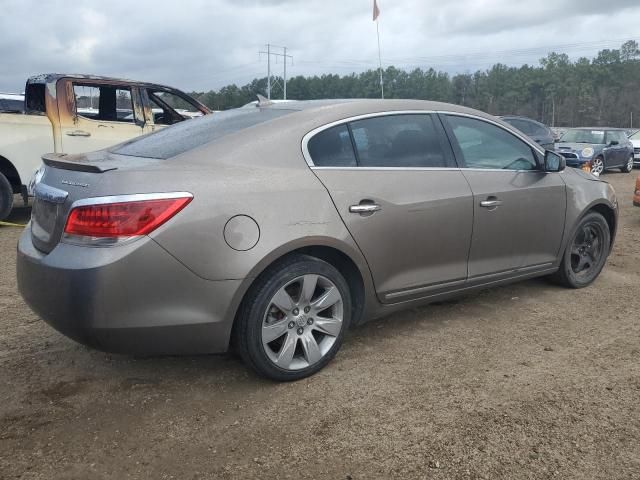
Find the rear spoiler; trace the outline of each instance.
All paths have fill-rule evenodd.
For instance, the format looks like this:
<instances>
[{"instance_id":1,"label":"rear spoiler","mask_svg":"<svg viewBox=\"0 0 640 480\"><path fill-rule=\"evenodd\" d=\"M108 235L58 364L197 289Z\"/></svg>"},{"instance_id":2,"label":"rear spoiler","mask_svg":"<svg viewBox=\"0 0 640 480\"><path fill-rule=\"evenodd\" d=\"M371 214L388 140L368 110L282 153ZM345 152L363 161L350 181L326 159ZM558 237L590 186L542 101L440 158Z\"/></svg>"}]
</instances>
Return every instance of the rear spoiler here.
<instances>
[{"instance_id":1,"label":"rear spoiler","mask_svg":"<svg viewBox=\"0 0 640 480\"><path fill-rule=\"evenodd\" d=\"M50 153L42 156L42 160L45 165L55 168L68 170L95 173L102 173L117 169L117 167L111 166L105 167L101 167L97 164L88 162L84 163L80 162L81 161L68 160L64 158L68 154Z\"/></svg>"}]
</instances>

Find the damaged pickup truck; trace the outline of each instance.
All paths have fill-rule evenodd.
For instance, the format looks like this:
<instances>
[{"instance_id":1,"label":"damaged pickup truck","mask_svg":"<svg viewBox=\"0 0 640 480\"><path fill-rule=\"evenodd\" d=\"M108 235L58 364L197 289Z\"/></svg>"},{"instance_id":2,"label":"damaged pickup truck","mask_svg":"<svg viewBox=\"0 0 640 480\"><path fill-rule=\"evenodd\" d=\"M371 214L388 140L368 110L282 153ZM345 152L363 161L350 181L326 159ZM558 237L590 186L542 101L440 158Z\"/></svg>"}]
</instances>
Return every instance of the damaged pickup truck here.
<instances>
[{"instance_id":1,"label":"damaged pickup truck","mask_svg":"<svg viewBox=\"0 0 640 480\"><path fill-rule=\"evenodd\" d=\"M181 91L165 86L135 81L85 75L47 74L28 78L25 89L24 112L0 111L0 220L5 219L12 210L14 194L21 194L26 205L30 193L28 183L41 164L41 156L46 153L82 153L101 149L193 117L212 113L207 107Z\"/></svg>"}]
</instances>

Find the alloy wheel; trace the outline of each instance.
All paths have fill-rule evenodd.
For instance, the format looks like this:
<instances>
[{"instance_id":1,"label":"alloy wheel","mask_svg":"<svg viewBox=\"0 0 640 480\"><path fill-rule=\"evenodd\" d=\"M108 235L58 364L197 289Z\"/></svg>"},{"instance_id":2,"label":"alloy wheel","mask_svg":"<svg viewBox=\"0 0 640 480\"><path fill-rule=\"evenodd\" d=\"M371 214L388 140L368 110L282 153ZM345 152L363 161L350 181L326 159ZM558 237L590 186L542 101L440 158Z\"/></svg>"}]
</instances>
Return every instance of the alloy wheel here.
<instances>
[{"instance_id":1,"label":"alloy wheel","mask_svg":"<svg viewBox=\"0 0 640 480\"><path fill-rule=\"evenodd\" d=\"M631 156L628 161L626 169L626 171L630 172L633 170L634 166L634 156Z\"/></svg>"},{"instance_id":2,"label":"alloy wheel","mask_svg":"<svg viewBox=\"0 0 640 480\"><path fill-rule=\"evenodd\" d=\"M338 337L343 327L344 304L342 296L337 286L325 276L314 274L307 274L296 278L280 288L271 299L263 317L261 332L262 345L266 354L273 364L285 370L300 370L316 364L328 353Z\"/></svg>"},{"instance_id":3,"label":"alloy wheel","mask_svg":"<svg viewBox=\"0 0 640 480\"><path fill-rule=\"evenodd\" d=\"M591 167L591 172L595 175L599 175L603 173L604 169L604 163L602 159L601 158L597 158L593 160Z\"/></svg>"},{"instance_id":4,"label":"alloy wheel","mask_svg":"<svg viewBox=\"0 0 640 480\"><path fill-rule=\"evenodd\" d=\"M598 268L601 259L604 252L603 245L603 241L604 233L600 224L592 223L588 223L583 225L576 235L571 250L571 268L577 277L589 277L594 270Z\"/></svg>"}]
</instances>

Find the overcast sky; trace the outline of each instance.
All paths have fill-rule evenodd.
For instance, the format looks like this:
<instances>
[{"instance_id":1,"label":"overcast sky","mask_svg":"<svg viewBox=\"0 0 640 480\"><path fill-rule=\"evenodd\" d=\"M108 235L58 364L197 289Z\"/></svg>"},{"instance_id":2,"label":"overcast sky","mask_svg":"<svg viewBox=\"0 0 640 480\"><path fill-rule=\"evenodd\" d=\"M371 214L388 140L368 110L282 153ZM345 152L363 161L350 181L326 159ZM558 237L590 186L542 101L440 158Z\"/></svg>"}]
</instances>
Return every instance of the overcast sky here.
<instances>
[{"instance_id":1,"label":"overcast sky","mask_svg":"<svg viewBox=\"0 0 640 480\"><path fill-rule=\"evenodd\" d=\"M186 90L211 90L230 83L243 85L256 77L266 76L266 57L257 55L269 43L287 46L294 58L288 75L356 72L377 66L376 24L372 21L372 0L186 0L161 2L148 0L68 1L40 0L0 0L0 91L22 91L28 75L47 72L88 73L124 77L167 84ZM640 2L636 0L539 0L535 1L497 0L378 0L383 65L395 65L403 68L432 67L450 72L473 72L499 62L515 65L536 63L549 51L567 52L572 58L591 56L603 48L616 48L627 39L640 39ZM281 61L272 67L281 73L282 65Z\"/></svg>"}]
</instances>

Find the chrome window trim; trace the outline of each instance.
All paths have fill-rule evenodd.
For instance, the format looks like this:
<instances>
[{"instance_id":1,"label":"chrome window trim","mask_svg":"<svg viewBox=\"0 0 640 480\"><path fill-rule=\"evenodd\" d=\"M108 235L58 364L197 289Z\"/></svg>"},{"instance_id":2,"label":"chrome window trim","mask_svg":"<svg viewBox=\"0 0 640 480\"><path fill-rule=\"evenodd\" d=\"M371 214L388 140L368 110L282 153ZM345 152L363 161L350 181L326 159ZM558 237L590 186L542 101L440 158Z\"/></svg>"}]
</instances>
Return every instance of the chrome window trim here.
<instances>
[{"instance_id":1,"label":"chrome window trim","mask_svg":"<svg viewBox=\"0 0 640 480\"><path fill-rule=\"evenodd\" d=\"M522 141L543 156L545 151L541 146L527 138L513 127L507 128L502 124L497 121L481 116L472 114L443 110L393 110L389 111L377 112L353 116L334 121L318 127L306 133L302 139L302 150L303 156L308 166L313 170L319 169L340 170L387 170L418 171L422 170L447 171L455 170L478 171L525 172L540 172L540 170L515 170L493 169L456 168L430 167L348 167L326 166L317 166L314 164L308 149L308 144L311 138L317 134L323 131L333 127L364 119L395 115L428 114L440 114L466 117L483 121L494 125L504 130Z\"/></svg>"},{"instance_id":2,"label":"chrome window trim","mask_svg":"<svg viewBox=\"0 0 640 480\"><path fill-rule=\"evenodd\" d=\"M184 198L193 198L193 194L189 192L160 192L156 193L132 194L115 195L111 196L91 197L84 198L74 201L71 206L71 210L77 207L117 203L167 199Z\"/></svg>"}]
</instances>

